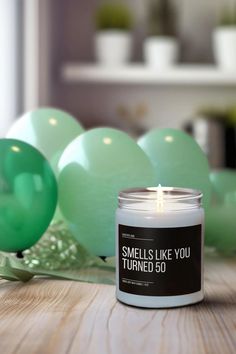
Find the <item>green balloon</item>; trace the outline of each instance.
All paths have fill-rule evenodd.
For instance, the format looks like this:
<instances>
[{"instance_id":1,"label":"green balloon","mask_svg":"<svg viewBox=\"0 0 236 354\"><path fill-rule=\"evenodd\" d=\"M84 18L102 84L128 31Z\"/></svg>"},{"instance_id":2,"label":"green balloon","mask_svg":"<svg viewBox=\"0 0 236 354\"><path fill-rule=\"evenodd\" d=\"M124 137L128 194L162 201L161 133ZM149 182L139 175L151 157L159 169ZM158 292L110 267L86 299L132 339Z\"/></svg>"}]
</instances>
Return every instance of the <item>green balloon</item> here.
<instances>
[{"instance_id":1,"label":"green balloon","mask_svg":"<svg viewBox=\"0 0 236 354\"><path fill-rule=\"evenodd\" d=\"M25 114L14 123L7 134L7 138L13 138L24 141L35 147L47 158L55 173L55 162L58 158L58 154L61 154L67 145L76 137L84 131L81 125L68 113L54 108L40 108Z\"/></svg>"},{"instance_id":2,"label":"green balloon","mask_svg":"<svg viewBox=\"0 0 236 354\"><path fill-rule=\"evenodd\" d=\"M62 212L69 225L72 232L78 241L93 254L101 256L113 256L115 251L115 211L118 204L117 199L119 191L126 188L137 187L153 186L155 181L154 170L146 155L138 145L126 134L118 130L109 128L96 128L83 134L72 142L65 150L59 162L59 204Z\"/></svg>"},{"instance_id":3,"label":"green balloon","mask_svg":"<svg viewBox=\"0 0 236 354\"><path fill-rule=\"evenodd\" d=\"M139 139L138 143L147 155L155 168L156 176L156 185L160 184L163 186L167 186L189 188L200 189L204 194L203 199L205 207L209 204L211 192L211 189L209 177L209 167L207 159L205 155L195 140L185 133L179 130L171 129L157 129L149 132Z\"/></svg>"},{"instance_id":4,"label":"green balloon","mask_svg":"<svg viewBox=\"0 0 236 354\"><path fill-rule=\"evenodd\" d=\"M46 230L53 216L56 207L57 199L57 184L52 170L48 162L40 152L30 145L24 142L13 139L0 139L0 250L7 252L15 252L25 250L35 244Z\"/></svg>"},{"instance_id":5,"label":"green balloon","mask_svg":"<svg viewBox=\"0 0 236 354\"><path fill-rule=\"evenodd\" d=\"M214 200L214 205L207 211L206 216L205 237L206 245L215 247L219 251L228 254L236 252L236 172L232 170L224 170L210 173L210 180L211 182Z\"/></svg>"},{"instance_id":6,"label":"green balloon","mask_svg":"<svg viewBox=\"0 0 236 354\"><path fill-rule=\"evenodd\" d=\"M226 193L224 197L224 199L223 204L225 205L229 205L236 206L236 189L235 191Z\"/></svg>"},{"instance_id":7,"label":"green balloon","mask_svg":"<svg viewBox=\"0 0 236 354\"><path fill-rule=\"evenodd\" d=\"M232 196L231 192L236 192L236 171L232 170L225 170L227 169L220 171L216 172L212 172L210 175L210 179L212 186L212 188L215 198L218 202L223 202L226 198L226 194L230 193L232 198Z\"/></svg>"},{"instance_id":8,"label":"green balloon","mask_svg":"<svg viewBox=\"0 0 236 354\"><path fill-rule=\"evenodd\" d=\"M224 205L222 204L220 205L213 206L207 210L206 214L205 233L205 241L206 245L215 247L218 251L229 254L236 252L236 205Z\"/></svg>"}]
</instances>

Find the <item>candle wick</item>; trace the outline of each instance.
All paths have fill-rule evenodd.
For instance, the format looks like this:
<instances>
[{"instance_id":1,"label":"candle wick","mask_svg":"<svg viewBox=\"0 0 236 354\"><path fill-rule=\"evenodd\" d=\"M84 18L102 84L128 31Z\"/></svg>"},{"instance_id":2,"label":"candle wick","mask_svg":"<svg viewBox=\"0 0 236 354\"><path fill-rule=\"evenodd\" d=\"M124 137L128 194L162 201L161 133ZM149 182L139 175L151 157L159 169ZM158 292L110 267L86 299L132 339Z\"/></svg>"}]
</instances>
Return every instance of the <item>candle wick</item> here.
<instances>
[{"instance_id":1,"label":"candle wick","mask_svg":"<svg viewBox=\"0 0 236 354\"><path fill-rule=\"evenodd\" d=\"M164 194L160 183L157 188L157 210L158 212L162 212L164 209Z\"/></svg>"}]
</instances>

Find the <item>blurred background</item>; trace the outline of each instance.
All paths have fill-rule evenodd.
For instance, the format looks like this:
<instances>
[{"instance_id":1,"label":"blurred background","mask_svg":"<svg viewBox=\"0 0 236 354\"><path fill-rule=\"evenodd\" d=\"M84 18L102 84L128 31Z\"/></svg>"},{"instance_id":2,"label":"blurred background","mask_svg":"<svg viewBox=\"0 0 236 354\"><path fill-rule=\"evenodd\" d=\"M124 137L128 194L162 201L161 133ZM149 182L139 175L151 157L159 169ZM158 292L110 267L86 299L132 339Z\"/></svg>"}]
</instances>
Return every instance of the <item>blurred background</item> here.
<instances>
[{"instance_id":1,"label":"blurred background","mask_svg":"<svg viewBox=\"0 0 236 354\"><path fill-rule=\"evenodd\" d=\"M151 128L171 127L184 129L194 136L206 153L213 168L227 167L236 168L236 2L232 0L149 0L107 1L91 0L87 1L75 0L1 0L0 29L0 136L4 136L13 121L23 113L40 106L52 106L66 110L72 114L87 128L106 125L121 128L136 138Z\"/></svg>"}]
</instances>

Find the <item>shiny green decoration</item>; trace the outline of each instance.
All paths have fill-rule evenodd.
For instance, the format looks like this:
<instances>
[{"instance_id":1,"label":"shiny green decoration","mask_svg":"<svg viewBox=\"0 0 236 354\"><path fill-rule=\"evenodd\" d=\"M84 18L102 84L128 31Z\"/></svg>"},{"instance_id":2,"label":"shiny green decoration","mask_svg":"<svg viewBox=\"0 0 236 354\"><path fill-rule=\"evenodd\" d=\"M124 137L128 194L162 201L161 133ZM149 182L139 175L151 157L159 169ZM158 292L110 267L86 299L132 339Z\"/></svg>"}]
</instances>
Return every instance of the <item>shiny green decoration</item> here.
<instances>
[{"instance_id":1,"label":"shiny green decoration","mask_svg":"<svg viewBox=\"0 0 236 354\"><path fill-rule=\"evenodd\" d=\"M67 279L84 282L110 284L115 284L115 258L108 258L104 261L98 257L92 256L80 245L76 241L71 235L66 226L63 222L57 222L51 224L46 232L36 245L30 249L23 252L25 258L19 259L13 254L8 254L0 252L0 278L11 281L17 281L26 282L37 276L46 276L55 279Z\"/></svg>"},{"instance_id":2,"label":"shiny green decoration","mask_svg":"<svg viewBox=\"0 0 236 354\"><path fill-rule=\"evenodd\" d=\"M34 245L40 238L47 228L53 216L57 201L57 186L55 177L49 164L42 154L32 146L24 142L13 139L0 139L0 250L7 252L13 252L22 251Z\"/></svg>"},{"instance_id":3,"label":"shiny green decoration","mask_svg":"<svg viewBox=\"0 0 236 354\"><path fill-rule=\"evenodd\" d=\"M209 167L207 159L204 153L194 139L182 131L173 129L156 129L149 132L139 139L138 143L147 155L155 168L156 176L155 184L157 185L187 188L192 188L200 190L203 192L204 196L203 195L204 207L209 204L211 193L211 189L209 177Z\"/></svg>"},{"instance_id":4,"label":"shiny green decoration","mask_svg":"<svg viewBox=\"0 0 236 354\"><path fill-rule=\"evenodd\" d=\"M210 180L212 185L212 189L215 199L219 202L223 202L225 199L228 192L231 196L231 197L228 198L233 198L231 192L235 192L236 194L236 171L234 170L229 170L225 169L225 170L218 171L216 172L212 172L210 175Z\"/></svg>"},{"instance_id":5,"label":"shiny green decoration","mask_svg":"<svg viewBox=\"0 0 236 354\"><path fill-rule=\"evenodd\" d=\"M67 225L64 222L60 221L52 223L37 244L30 249L23 252L24 257L22 260L22 264L28 272L34 275L46 275L53 277L98 283L113 284L115 283L114 275L115 271L115 258L106 258L106 262L100 258L90 254L76 241L74 237L68 229Z\"/></svg>"},{"instance_id":6,"label":"shiny green decoration","mask_svg":"<svg viewBox=\"0 0 236 354\"><path fill-rule=\"evenodd\" d=\"M82 246L76 241L74 237L62 221L52 223L39 242L29 249L23 252L24 257L21 262L26 266L32 269L39 269L48 271L61 270L67 270L78 269L82 267L87 267L93 265L94 260Z\"/></svg>"},{"instance_id":7,"label":"shiny green decoration","mask_svg":"<svg viewBox=\"0 0 236 354\"><path fill-rule=\"evenodd\" d=\"M81 125L77 122L75 118L68 113L58 109L47 107L49 108L39 108L25 114L14 123L10 129L7 135L8 138L13 138L24 141L38 149L49 161L55 173L56 173L56 165L62 152L70 142L84 131Z\"/></svg>"},{"instance_id":8,"label":"shiny green decoration","mask_svg":"<svg viewBox=\"0 0 236 354\"><path fill-rule=\"evenodd\" d=\"M221 204L219 205L213 206L207 210L206 214L205 231L205 239L206 245L210 246L215 247L217 251L230 255L236 254L236 205L226 205Z\"/></svg>"},{"instance_id":9,"label":"shiny green decoration","mask_svg":"<svg viewBox=\"0 0 236 354\"><path fill-rule=\"evenodd\" d=\"M72 232L78 241L91 253L100 256L113 256L115 251L115 211L117 207L117 199L119 191L126 188L135 187L153 186L155 182L154 170L146 155L138 145L126 134L118 130L109 128L96 128L83 134L73 141L65 150L59 162L59 202L60 208Z\"/></svg>"}]
</instances>

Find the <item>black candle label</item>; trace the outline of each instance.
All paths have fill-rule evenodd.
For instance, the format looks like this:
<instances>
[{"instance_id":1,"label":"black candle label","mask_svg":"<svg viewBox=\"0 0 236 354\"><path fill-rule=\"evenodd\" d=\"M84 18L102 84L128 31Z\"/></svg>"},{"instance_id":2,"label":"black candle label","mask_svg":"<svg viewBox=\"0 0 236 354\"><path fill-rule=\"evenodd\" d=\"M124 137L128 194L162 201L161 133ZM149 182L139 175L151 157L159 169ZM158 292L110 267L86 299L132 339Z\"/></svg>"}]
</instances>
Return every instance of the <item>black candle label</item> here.
<instances>
[{"instance_id":1,"label":"black candle label","mask_svg":"<svg viewBox=\"0 0 236 354\"><path fill-rule=\"evenodd\" d=\"M201 290L201 285L202 229L201 225L173 228L153 228L133 227L119 224L119 289L124 292L138 295L153 296L173 296L193 293Z\"/></svg>"}]
</instances>

